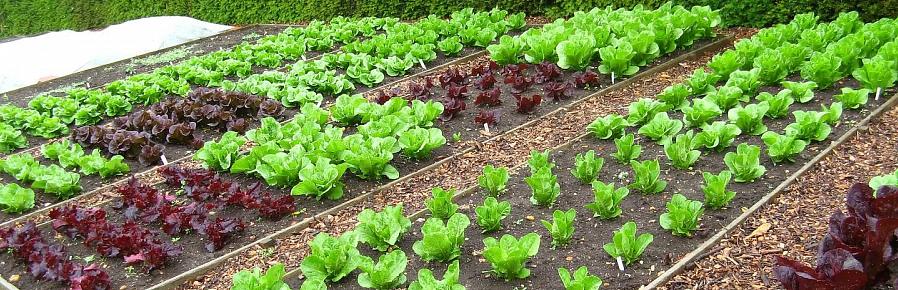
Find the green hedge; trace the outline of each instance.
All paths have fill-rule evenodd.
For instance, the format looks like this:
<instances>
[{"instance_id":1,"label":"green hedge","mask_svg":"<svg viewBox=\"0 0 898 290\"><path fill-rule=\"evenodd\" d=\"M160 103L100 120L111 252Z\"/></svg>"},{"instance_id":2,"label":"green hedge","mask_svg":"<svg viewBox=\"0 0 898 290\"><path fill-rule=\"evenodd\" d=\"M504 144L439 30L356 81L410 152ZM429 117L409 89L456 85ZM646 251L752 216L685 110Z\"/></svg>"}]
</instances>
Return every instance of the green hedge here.
<instances>
[{"instance_id":1,"label":"green hedge","mask_svg":"<svg viewBox=\"0 0 898 290\"><path fill-rule=\"evenodd\" d=\"M336 15L353 16L389 16L411 19L433 14L444 15L467 6L482 10L497 7L514 11L522 11L531 15L544 14L551 17L569 16L573 11L609 6L620 7L641 4L655 8L667 0L508 0L488 1L466 0L291 0L157 0L153 1L135 0L14 0L0 2L0 37L31 34L54 30L67 29L81 30L105 26L137 18L164 15L177 15L188 16L210 22L230 24L271 23L289 23L313 19L327 19ZM838 12L854 10L860 12L864 20L898 16L898 0L856 0L852 1L830 0L673 0L679 4L690 5L708 5L721 10L726 25L760 27L787 21L795 14L814 11L825 20L833 19Z\"/></svg>"}]
</instances>

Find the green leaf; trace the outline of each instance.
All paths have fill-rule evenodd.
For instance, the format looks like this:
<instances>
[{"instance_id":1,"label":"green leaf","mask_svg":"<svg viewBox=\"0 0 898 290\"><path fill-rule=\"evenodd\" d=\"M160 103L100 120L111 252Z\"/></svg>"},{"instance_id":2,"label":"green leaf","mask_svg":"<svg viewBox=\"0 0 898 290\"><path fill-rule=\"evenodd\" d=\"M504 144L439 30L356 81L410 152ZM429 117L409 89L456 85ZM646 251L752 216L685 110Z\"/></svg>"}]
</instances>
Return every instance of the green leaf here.
<instances>
[{"instance_id":1,"label":"green leaf","mask_svg":"<svg viewBox=\"0 0 898 290\"><path fill-rule=\"evenodd\" d=\"M531 189L532 193L530 200L532 204L542 206L550 206L554 204L560 194L560 185L557 181L557 177L552 172L550 167L542 167L524 179Z\"/></svg>"},{"instance_id":2,"label":"green leaf","mask_svg":"<svg viewBox=\"0 0 898 290\"><path fill-rule=\"evenodd\" d=\"M578 179L583 184L588 184L592 182L596 179L604 164L604 159L600 157L596 158L594 149L586 152L575 155L575 166L571 170L572 175Z\"/></svg>"},{"instance_id":3,"label":"green leaf","mask_svg":"<svg viewBox=\"0 0 898 290\"><path fill-rule=\"evenodd\" d=\"M453 198L455 195L455 189L445 190L439 187L432 188L432 197L424 201L426 206L434 218L443 219L447 219L458 211L458 205L454 203Z\"/></svg>"},{"instance_id":4,"label":"green leaf","mask_svg":"<svg viewBox=\"0 0 898 290\"><path fill-rule=\"evenodd\" d=\"M684 196L680 194L674 194L671 200L666 204L667 212L661 215L659 221L662 227L671 231L674 235L685 236L691 236L693 231L698 228L701 216L704 211L702 202L689 200Z\"/></svg>"},{"instance_id":5,"label":"green leaf","mask_svg":"<svg viewBox=\"0 0 898 290\"><path fill-rule=\"evenodd\" d=\"M408 261L406 254L401 250L397 249L379 257L375 264L369 257L362 257L362 262L359 268L362 272L357 278L358 284L364 288L377 289L394 289L399 287L406 282L407 278L405 272Z\"/></svg>"},{"instance_id":6,"label":"green leaf","mask_svg":"<svg viewBox=\"0 0 898 290\"><path fill-rule=\"evenodd\" d=\"M683 108L682 111L684 115L683 120L688 127L700 127L705 125L712 120L722 115L722 110L711 97L713 93L709 93L706 97L698 99L699 98L693 100L692 106Z\"/></svg>"},{"instance_id":7,"label":"green leaf","mask_svg":"<svg viewBox=\"0 0 898 290\"><path fill-rule=\"evenodd\" d=\"M658 141L661 145L668 143L672 137L678 133L682 129L683 125L682 121L670 119L665 111L661 113L657 114L646 124L639 128L638 133L654 141Z\"/></svg>"},{"instance_id":8,"label":"green leaf","mask_svg":"<svg viewBox=\"0 0 898 290\"><path fill-rule=\"evenodd\" d=\"M411 221L403 215L403 206L401 203L395 206L387 206L380 212L376 212L370 209L366 209L361 212L358 217L358 223L355 230L359 233L360 241L379 251L383 252L387 251L390 247L395 246L399 240L411 227Z\"/></svg>"},{"instance_id":9,"label":"green leaf","mask_svg":"<svg viewBox=\"0 0 898 290\"><path fill-rule=\"evenodd\" d=\"M408 156L416 160L421 160L430 156L432 151L437 149L446 144L446 139L440 129L436 128L431 128L427 129L421 128L413 128L400 133L398 141L404 155Z\"/></svg>"},{"instance_id":10,"label":"green leaf","mask_svg":"<svg viewBox=\"0 0 898 290\"><path fill-rule=\"evenodd\" d=\"M702 127L702 131L698 134L693 142L696 147L700 146L709 149L714 149L718 151L722 151L729 147L733 143L734 139L742 133L741 129L737 125L731 124L722 121L718 121Z\"/></svg>"},{"instance_id":11,"label":"green leaf","mask_svg":"<svg viewBox=\"0 0 898 290\"><path fill-rule=\"evenodd\" d=\"M486 165L483 169L483 173L478 178L478 182L479 186L487 191L488 195L494 197L505 191L507 183L509 178L508 169L504 167L494 167L491 165Z\"/></svg>"},{"instance_id":12,"label":"green leaf","mask_svg":"<svg viewBox=\"0 0 898 290\"><path fill-rule=\"evenodd\" d=\"M868 97L871 91L872 90L866 89L854 89L845 87L841 89L841 93L834 96L835 99L842 103L845 108L853 110L859 109L863 107L868 101Z\"/></svg>"},{"instance_id":13,"label":"green leaf","mask_svg":"<svg viewBox=\"0 0 898 290\"><path fill-rule=\"evenodd\" d=\"M305 195L312 196L319 200L323 197L332 200L336 200L342 197L344 186L341 180L343 175L348 167L345 163L336 164L332 164L329 158L319 157L314 163L307 159L303 160L303 166L298 173L299 183L294 186L291 191L291 195Z\"/></svg>"},{"instance_id":14,"label":"green leaf","mask_svg":"<svg viewBox=\"0 0 898 290\"><path fill-rule=\"evenodd\" d=\"M470 221L466 215L461 213L456 213L450 216L444 225L443 219L437 218L431 218L425 221L421 228L422 239L414 243L413 248L414 252L418 255L425 261L450 261L459 257L461 253L461 247L465 240L465 231L470 224Z\"/></svg>"},{"instance_id":15,"label":"green leaf","mask_svg":"<svg viewBox=\"0 0 898 290\"><path fill-rule=\"evenodd\" d=\"M630 161L638 158L641 154L641 146L636 144L634 140L635 136L632 134L627 134L623 136L614 140L615 144L617 150L614 152L614 156L617 161L622 164L629 164Z\"/></svg>"},{"instance_id":16,"label":"green leaf","mask_svg":"<svg viewBox=\"0 0 898 290\"><path fill-rule=\"evenodd\" d=\"M466 290L465 286L459 284L459 261L455 259L448 267L441 280L437 280L430 269L425 268L418 271L418 279L410 284L408 290Z\"/></svg>"},{"instance_id":17,"label":"green leaf","mask_svg":"<svg viewBox=\"0 0 898 290\"><path fill-rule=\"evenodd\" d=\"M361 263L361 256L357 248L358 236L357 232L347 232L338 237L333 237L326 233L318 233L310 243L310 254L302 260L300 268L307 281L312 280L338 282L357 268Z\"/></svg>"},{"instance_id":18,"label":"green leaf","mask_svg":"<svg viewBox=\"0 0 898 290\"><path fill-rule=\"evenodd\" d=\"M701 190L704 192L705 202L711 209L719 209L728 205L729 203L734 197L736 193L726 189L727 186L732 177L732 173L725 170L716 175L703 171L704 185Z\"/></svg>"},{"instance_id":19,"label":"green leaf","mask_svg":"<svg viewBox=\"0 0 898 290\"><path fill-rule=\"evenodd\" d=\"M692 131L688 131L687 133L677 135L674 142L664 144L664 150L665 154L675 168L684 169L690 168L699 158L701 154L701 151L692 149L699 145L695 140L694 135Z\"/></svg>"},{"instance_id":20,"label":"green leaf","mask_svg":"<svg viewBox=\"0 0 898 290\"><path fill-rule=\"evenodd\" d=\"M576 215L576 210L572 208L567 211L555 210L553 213L553 221L551 222L542 219L541 222L548 231L550 235L553 239L552 244L553 249L558 246L562 246L568 244L572 238L575 229L573 225Z\"/></svg>"},{"instance_id":21,"label":"green leaf","mask_svg":"<svg viewBox=\"0 0 898 290\"><path fill-rule=\"evenodd\" d=\"M646 233L636 236L637 229L635 222L629 221L623 225L619 230L615 230L613 236L612 243L603 244L603 249L611 256L615 259L619 257L628 265L638 260L644 251L653 240L653 235Z\"/></svg>"},{"instance_id":22,"label":"green leaf","mask_svg":"<svg viewBox=\"0 0 898 290\"><path fill-rule=\"evenodd\" d=\"M490 54L491 59L499 64L507 65L508 64L515 64L519 62L524 49L524 46L520 39L512 37L504 34L499 40L499 44L493 44L486 47Z\"/></svg>"},{"instance_id":23,"label":"green leaf","mask_svg":"<svg viewBox=\"0 0 898 290\"><path fill-rule=\"evenodd\" d=\"M487 197L484 201L483 205L479 206L475 209L478 225L482 228L482 232L484 233L496 231L502 228L501 222L510 214L511 208L510 203L506 201L499 202L495 197Z\"/></svg>"},{"instance_id":24,"label":"green leaf","mask_svg":"<svg viewBox=\"0 0 898 290\"><path fill-rule=\"evenodd\" d=\"M793 114L796 121L788 125L785 129L786 135L794 136L799 139L807 141L823 141L828 137L832 130L831 126L827 122L827 112L803 111L794 111Z\"/></svg>"},{"instance_id":25,"label":"green leaf","mask_svg":"<svg viewBox=\"0 0 898 290\"><path fill-rule=\"evenodd\" d=\"M744 133L751 135L760 135L767 131L767 126L764 124L763 119L769 108L769 103L763 102L756 104L749 104L745 106L739 106L729 110L727 115L730 122L734 124L740 130L739 134Z\"/></svg>"},{"instance_id":26,"label":"green leaf","mask_svg":"<svg viewBox=\"0 0 898 290\"><path fill-rule=\"evenodd\" d=\"M625 187L615 188L613 183L606 184L600 181L594 181L592 184L594 195L594 201L584 206L593 212L594 217L599 217L603 219L613 219L620 216L622 212L621 203L629 194L629 190Z\"/></svg>"},{"instance_id":27,"label":"green leaf","mask_svg":"<svg viewBox=\"0 0 898 290\"><path fill-rule=\"evenodd\" d=\"M541 237L535 233L528 233L519 239L507 234L502 236L500 240L490 237L485 238L483 241L485 247L482 256L492 265L492 271L497 276L506 280L513 279L521 279L529 277L531 271L525 267L527 261L538 253Z\"/></svg>"},{"instance_id":28,"label":"green leaf","mask_svg":"<svg viewBox=\"0 0 898 290\"><path fill-rule=\"evenodd\" d=\"M793 162L795 157L804 150L808 142L797 138L793 135L781 135L774 132L767 132L761 137L767 147L767 153L768 155L774 163Z\"/></svg>"},{"instance_id":29,"label":"green leaf","mask_svg":"<svg viewBox=\"0 0 898 290\"><path fill-rule=\"evenodd\" d=\"M576 270L572 276L568 270L564 268L558 268L558 272L563 285L566 290L599 290L603 282L601 278L589 274L587 266L582 266Z\"/></svg>"},{"instance_id":30,"label":"green leaf","mask_svg":"<svg viewBox=\"0 0 898 290\"><path fill-rule=\"evenodd\" d=\"M730 171L734 174L736 182L752 182L763 175L766 171L766 168L762 165L760 165L760 147L743 143L737 147L736 152L729 152L724 157L724 161Z\"/></svg>"},{"instance_id":31,"label":"green leaf","mask_svg":"<svg viewBox=\"0 0 898 290\"><path fill-rule=\"evenodd\" d=\"M766 117L777 119L786 116L789 112L789 107L794 103L794 99L791 96L791 90L785 89L775 95L765 92L760 93L756 98L761 101L758 105L763 106L768 108L765 114Z\"/></svg>"},{"instance_id":32,"label":"green leaf","mask_svg":"<svg viewBox=\"0 0 898 290\"><path fill-rule=\"evenodd\" d=\"M656 194L661 192L667 187L667 182L660 178L660 166L658 160L648 160L641 162L635 160L631 160L630 163L632 169L634 173L634 180L629 186L630 189L639 191L645 194Z\"/></svg>"},{"instance_id":33,"label":"green leaf","mask_svg":"<svg viewBox=\"0 0 898 290\"><path fill-rule=\"evenodd\" d=\"M18 184L12 183L10 184L0 185L0 207L5 212L9 214L14 214L24 212L34 207L34 193L31 189L20 187Z\"/></svg>"},{"instance_id":34,"label":"green leaf","mask_svg":"<svg viewBox=\"0 0 898 290\"><path fill-rule=\"evenodd\" d=\"M623 134L626 128L632 125L623 117L616 114L612 114L597 118L593 122L588 125L587 130L593 134L597 139L604 139L615 138Z\"/></svg>"},{"instance_id":35,"label":"green leaf","mask_svg":"<svg viewBox=\"0 0 898 290\"><path fill-rule=\"evenodd\" d=\"M261 274L261 270L258 268L254 268L252 272L246 270L242 270L233 276L232 285L231 290L290 290L289 285L282 281L283 277L286 273L284 264L278 263L269 268L264 275Z\"/></svg>"},{"instance_id":36,"label":"green leaf","mask_svg":"<svg viewBox=\"0 0 898 290\"><path fill-rule=\"evenodd\" d=\"M234 161L237 159L239 149L246 142L246 138L233 131L228 131L222 135L219 141L207 141L202 148L196 152L193 159L203 162L205 167L217 171L225 171L229 170Z\"/></svg>"},{"instance_id":37,"label":"green leaf","mask_svg":"<svg viewBox=\"0 0 898 290\"><path fill-rule=\"evenodd\" d=\"M782 84L784 88L789 90L791 94L791 97L801 103L805 103L810 101L814 99L814 94L813 90L817 88L817 84L811 81L805 82L799 82L783 81Z\"/></svg>"},{"instance_id":38,"label":"green leaf","mask_svg":"<svg viewBox=\"0 0 898 290\"><path fill-rule=\"evenodd\" d=\"M567 40L560 42L556 48L556 53L559 57L558 66L563 69L570 70L584 70L590 65L592 57L596 50L595 46L596 42L592 35L584 31L579 30L571 35Z\"/></svg>"}]
</instances>

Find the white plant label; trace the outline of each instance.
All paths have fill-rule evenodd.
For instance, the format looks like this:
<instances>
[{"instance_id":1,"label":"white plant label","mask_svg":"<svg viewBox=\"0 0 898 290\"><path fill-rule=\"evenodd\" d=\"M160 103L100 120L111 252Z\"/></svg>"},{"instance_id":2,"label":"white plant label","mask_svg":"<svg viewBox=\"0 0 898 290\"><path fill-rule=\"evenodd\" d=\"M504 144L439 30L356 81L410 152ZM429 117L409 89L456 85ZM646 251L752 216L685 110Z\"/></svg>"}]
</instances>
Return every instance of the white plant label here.
<instances>
[{"instance_id":1,"label":"white plant label","mask_svg":"<svg viewBox=\"0 0 898 290\"><path fill-rule=\"evenodd\" d=\"M168 163L167 159L164 154L160 156L161 160L163 164L163 165L167 165Z\"/></svg>"},{"instance_id":2,"label":"white plant label","mask_svg":"<svg viewBox=\"0 0 898 290\"><path fill-rule=\"evenodd\" d=\"M619 270L623 272L624 271L625 271L623 262L620 256L619 255L616 259Z\"/></svg>"}]
</instances>

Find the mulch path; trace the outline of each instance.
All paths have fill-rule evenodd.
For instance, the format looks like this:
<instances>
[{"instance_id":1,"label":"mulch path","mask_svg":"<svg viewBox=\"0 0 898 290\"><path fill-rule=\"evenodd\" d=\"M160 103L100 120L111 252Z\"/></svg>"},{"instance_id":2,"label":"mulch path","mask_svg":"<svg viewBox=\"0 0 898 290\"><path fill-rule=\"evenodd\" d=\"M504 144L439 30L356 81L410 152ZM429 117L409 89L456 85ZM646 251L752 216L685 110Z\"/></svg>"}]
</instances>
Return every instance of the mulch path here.
<instances>
[{"instance_id":1,"label":"mulch path","mask_svg":"<svg viewBox=\"0 0 898 290\"><path fill-rule=\"evenodd\" d=\"M819 242L827 231L829 217L834 211L844 211L845 195L849 187L858 182L867 182L871 177L891 173L898 167L898 107L894 107L872 121L866 129L839 146L810 170L806 172L776 198L748 219L713 249L713 253L695 263L691 269L675 277L664 289L768 289L781 287L772 271L775 255L782 255L814 266Z\"/></svg>"}]
</instances>

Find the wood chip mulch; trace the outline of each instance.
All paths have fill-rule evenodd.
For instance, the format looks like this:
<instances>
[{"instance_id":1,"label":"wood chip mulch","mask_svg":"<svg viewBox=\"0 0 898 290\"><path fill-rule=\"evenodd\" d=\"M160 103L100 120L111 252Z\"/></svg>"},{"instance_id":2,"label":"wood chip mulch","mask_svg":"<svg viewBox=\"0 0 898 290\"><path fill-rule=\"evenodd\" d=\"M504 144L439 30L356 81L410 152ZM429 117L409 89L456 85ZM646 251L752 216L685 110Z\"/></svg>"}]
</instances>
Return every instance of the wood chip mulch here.
<instances>
[{"instance_id":1,"label":"wood chip mulch","mask_svg":"<svg viewBox=\"0 0 898 290\"><path fill-rule=\"evenodd\" d=\"M845 211L845 196L850 186L858 182L867 182L871 177L891 173L898 167L898 107L894 107L870 123L866 130L860 130L857 135L842 144L810 170L806 172L776 198L749 218L713 249L711 254L693 264L693 268L675 277L664 289L782 289L772 271L775 255L782 255L814 266L818 244L827 231L829 216L836 211Z\"/></svg>"}]
</instances>

